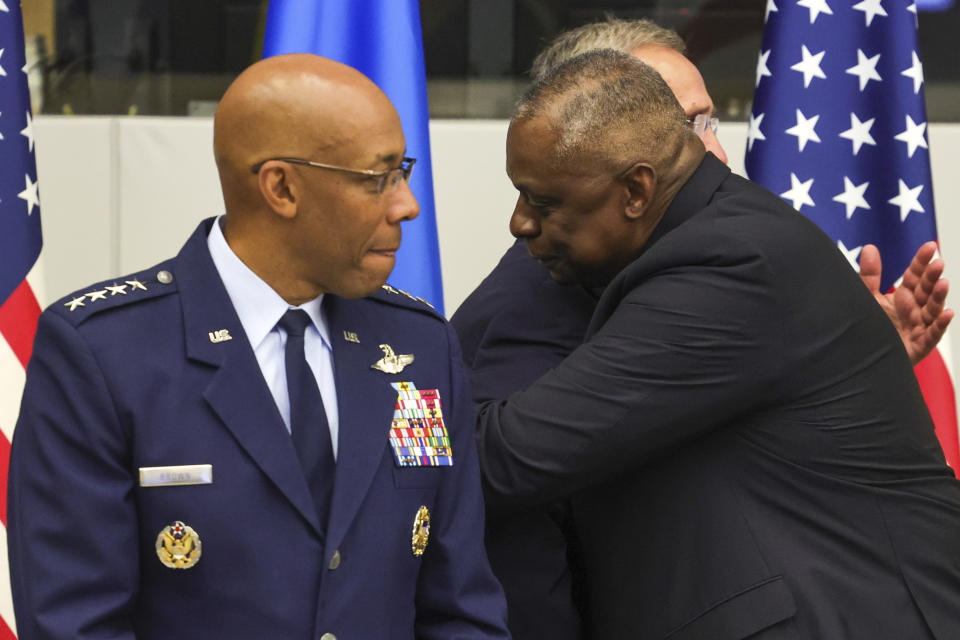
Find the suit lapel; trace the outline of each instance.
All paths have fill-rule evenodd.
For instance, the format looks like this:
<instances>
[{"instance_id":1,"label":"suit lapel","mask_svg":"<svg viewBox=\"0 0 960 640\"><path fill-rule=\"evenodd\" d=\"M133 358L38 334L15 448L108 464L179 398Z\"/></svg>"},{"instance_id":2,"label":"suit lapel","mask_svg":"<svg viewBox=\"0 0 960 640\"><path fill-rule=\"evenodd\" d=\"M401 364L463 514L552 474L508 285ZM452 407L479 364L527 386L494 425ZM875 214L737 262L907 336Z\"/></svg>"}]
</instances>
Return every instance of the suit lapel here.
<instances>
[{"instance_id":1,"label":"suit lapel","mask_svg":"<svg viewBox=\"0 0 960 640\"><path fill-rule=\"evenodd\" d=\"M397 395L390 383L403 379L403 375L387 375L370 367L383 355L378 346L384 339L382 321L377 323L371 314L373 306L361 301L350 301L330 296L324 300L333 349L339 420L338 450L335 485L327 534L328 549L339 545L354 518L387 451L389 430ZM344 331L353 332L359 337L360 344L344 340Z\"/></svg>"},{"instance_id":2,"label":"suit lapel","mask_svg":"<svg viewBox=\"0 0 960 640\"><path fill-rule=\"evenodd\" d=\"M206 242L210 221L205 221L197 230L184 247L176 261L175 276L181 296L187 354L190 359L208 364L214 368L208 386L203 392L204 398L253 461L311 526L319 537L323 538L314 503L292 444L241 324L210 257ZM214 342L209 334L224 329L228 331L231 339Z\"/></svg>"}]
</instances>

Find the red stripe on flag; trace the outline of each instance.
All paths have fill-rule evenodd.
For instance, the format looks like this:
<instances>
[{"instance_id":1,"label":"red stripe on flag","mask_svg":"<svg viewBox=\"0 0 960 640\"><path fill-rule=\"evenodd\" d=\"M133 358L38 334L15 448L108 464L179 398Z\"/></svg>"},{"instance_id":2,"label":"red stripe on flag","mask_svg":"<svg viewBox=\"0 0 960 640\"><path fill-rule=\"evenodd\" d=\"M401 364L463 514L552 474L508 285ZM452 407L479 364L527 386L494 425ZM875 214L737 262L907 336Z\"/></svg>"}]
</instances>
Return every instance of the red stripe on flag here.
<instances>
[{"instance_id":1,"label":"red stripe on flag","mask_svg":"<svg viewBox=\"0 0 960 640\"><path fill-rule=\"evenodd\" d=\"M914 370L930 414L935 426L936 434L944 451L947 462L953 469L955 474L960 478L960 442L958 442L958 426L954 390L948 370L939 351L935 349L932 353L917 365Z\"/></svg>"},{"instance_id":2,"label":"red stripe on flag","mask_svg":"<svg viewBox=\"0 0 960 640\"><path fill-rule=\"evenodd\" d=\"M10 444L4 435L0 432L0 522L5 528L7 525L7 483L9 464L10 450ZM2 640L2 633L0 633L0 640ZM1 621L3 616L0 616Z\"/></svg>"},{"instance_id":3,"label":"red stripe on flag","mask_svg":"<svg viewBox=\"0 0 960 640\"><path fill-rule=\"evenodd\" d=\"M6 623L2 616L0 616L0 640L17 640L13 632Z\"/></svg>"},{"instance_id":4,"label":"red stripe on flag","mask_svg":"<svg viewBox=\"0 0 960 640\"><path fill-rule=\"evenodd\" d=\"M25 369L31 354L37 323L41 309L28 283L25 279L14 291L0 308L0 332L6 340Z\"/></svg>"}]
</instances>

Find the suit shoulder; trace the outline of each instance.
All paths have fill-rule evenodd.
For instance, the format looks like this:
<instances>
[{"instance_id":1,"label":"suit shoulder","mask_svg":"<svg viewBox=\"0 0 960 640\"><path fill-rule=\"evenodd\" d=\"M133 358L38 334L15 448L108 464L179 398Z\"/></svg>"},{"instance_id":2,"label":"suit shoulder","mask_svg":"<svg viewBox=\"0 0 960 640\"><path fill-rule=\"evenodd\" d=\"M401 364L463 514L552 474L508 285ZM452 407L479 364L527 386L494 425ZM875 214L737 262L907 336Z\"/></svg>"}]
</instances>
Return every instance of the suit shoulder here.
<instances>
[{"instance_id":1,"label":"suit shoulder","mask_svg":"<svg viewBox=\"0 0 960 640\"><path fill-rule=\"evenodd\" d=\"M75 291L50 305L45 312L59 315L72 325L78 326L93 316L125 308L175 293L177 289L173 274L172 261L166 261L151 268L120 277L102 281Z\"/></svg>"},{"instance_id":2,"label":"suit shoulder","mask_svg":"<svg viewBox=\"0 0 960 640\"><path fill-rule=\"evenodd\" d=\"M421 313L439 320L444 321L445 319L427 300L423 299L401 289L396 288L388 284L384 284L380 289L368 297L368 299L394 307Z\"/></svg>"}]
</instances>

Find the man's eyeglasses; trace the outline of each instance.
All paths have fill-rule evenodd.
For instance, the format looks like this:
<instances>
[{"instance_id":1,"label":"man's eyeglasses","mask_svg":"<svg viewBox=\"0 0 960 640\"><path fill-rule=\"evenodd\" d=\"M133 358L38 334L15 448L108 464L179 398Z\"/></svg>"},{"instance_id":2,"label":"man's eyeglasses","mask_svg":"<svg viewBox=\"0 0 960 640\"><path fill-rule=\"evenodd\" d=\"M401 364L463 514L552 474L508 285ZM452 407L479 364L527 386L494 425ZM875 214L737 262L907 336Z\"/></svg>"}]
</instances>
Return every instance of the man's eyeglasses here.
<instances>
[{"instance_id":1,"label":"man's eyeglasses","mask_svg":"<svg viewBox=\"0 0 960 640\"><path fill-rule=\"evenodd\" d=\"M694 117L687 119L687 123L698 136L702 137L708 128L715 134L717 133L719 125L719 119L705 114L699 114Z\"/></svg>"},{"instance_id":2,"label":"man's eyeglasses","mask_svg":"<svg viewBox=\"0 0 960 640\"><path fill-rule=\"evenodd\" d=\"M355 169L324 164L300 158L290 157L279 157L264 160L251 167L251 173L258 174L264 163L271 161L279 161L330 170L359 174L378 179L377 184L377 193L381 194L388 189L394 189L401 181L408 182L413 168L416 158L403 157L400 166L395 168L381 171L362 169Z\"/></svg>"}]
</instances>

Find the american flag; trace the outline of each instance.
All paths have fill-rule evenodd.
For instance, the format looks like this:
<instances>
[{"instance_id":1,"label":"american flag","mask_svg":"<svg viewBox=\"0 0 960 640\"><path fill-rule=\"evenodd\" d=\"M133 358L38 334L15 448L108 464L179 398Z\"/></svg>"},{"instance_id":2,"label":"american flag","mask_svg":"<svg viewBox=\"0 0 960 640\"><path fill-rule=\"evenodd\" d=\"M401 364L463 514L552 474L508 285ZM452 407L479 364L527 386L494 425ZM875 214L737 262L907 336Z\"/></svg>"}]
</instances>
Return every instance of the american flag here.
<instances>
[{"instance_id":1,"label":"american flag","mask_svg":"<svg viewBox=\"0 0 960 640\"><path fill-rule=\"evenodd\" d=\"M906 268L917 249L926 241L937 239L928 146L923 71L919 57L916 4L903 0L766 0L764 36L756 70L756 87L747 140L746 165L748 176L785 199L829 234L856 270L861 247L871 242L879 247L884 263L882 290L887 290ZM935 352L917 367L917 374L948 462L960 474L957 421L952 385L941 355Z\"/></svg>"},{"instance_id":2,"label":"american flag","mask_svg":"<svg viewBox=\"0 0 960 640\"><path fill-rule=\"evenodd\" d=\"M14 0L0 0L0 336L0 387L0 539L0 634L0 640L13 640L15 627L10 592L7 557L6 515L7 477L11 441L24 381L24 370L29 359L40 309L26 276L38 259L42 243L36 169L34 155L34 132L27 81L22 20L19 3Z\"/></svg>"}]
</instances>

